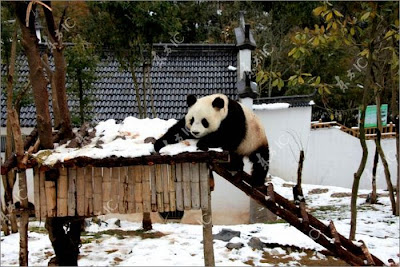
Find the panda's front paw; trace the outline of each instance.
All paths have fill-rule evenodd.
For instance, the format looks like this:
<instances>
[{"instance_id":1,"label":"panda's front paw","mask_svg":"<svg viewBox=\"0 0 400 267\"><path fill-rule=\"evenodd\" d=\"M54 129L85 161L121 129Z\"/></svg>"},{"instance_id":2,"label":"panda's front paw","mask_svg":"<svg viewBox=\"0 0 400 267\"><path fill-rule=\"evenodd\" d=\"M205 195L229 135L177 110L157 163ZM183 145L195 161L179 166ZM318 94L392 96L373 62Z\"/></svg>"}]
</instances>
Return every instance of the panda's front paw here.
<instances>
[{"instance_id":1,"label":"panda's front paw","mask_svg":"<svg viewBox=\"0 0 400 267\"><path fill-rule=\"evenodd\" d=\"M200 150L204 151L208 151L209 149L209 147L203 142L199 141L197 144L197 148Z\"/></svg>"},{"instance_id":2,"label":"panda's front paw","mask_svg":"<svg viewBox=\"0 0 400 267\"><path fill-rule=\"evenodd\" d=\"M157 152L158 153L165 145L164 141L160 139L158 139L154 144L154 148L155 152Z\"/></svg>"}]
</instances>

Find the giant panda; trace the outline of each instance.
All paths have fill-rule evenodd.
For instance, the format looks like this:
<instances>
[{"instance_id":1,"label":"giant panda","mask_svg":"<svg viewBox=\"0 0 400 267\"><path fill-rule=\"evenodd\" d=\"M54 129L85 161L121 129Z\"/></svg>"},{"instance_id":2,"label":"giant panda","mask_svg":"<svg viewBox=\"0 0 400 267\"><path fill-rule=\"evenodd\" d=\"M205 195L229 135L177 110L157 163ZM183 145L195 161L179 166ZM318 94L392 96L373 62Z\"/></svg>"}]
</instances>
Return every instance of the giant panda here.
<instances>
[{"instance_id":1,"label":"giant panda","mask_svg":"<svg viewBox=\"0 0 400 267\"><path fill-rule=\"evenodd\" d=\"M188 109L187 114L154 143L154 148L156 152L168 144L176 143L184 139L199 139L197 145L198 149L206 151L210 148L221 148L227 151L236 153L237 156L231 164L235 164L239 169L243 169L243 157L247 156L253 164L252 177L251 181L252 185L257 187L263 185L268 171L269 152L268 143L264 128L255 114L246 107L222 94L214 94L197 99L195 95L187 95L187 101Z\"/></svg>"}]
</instances>

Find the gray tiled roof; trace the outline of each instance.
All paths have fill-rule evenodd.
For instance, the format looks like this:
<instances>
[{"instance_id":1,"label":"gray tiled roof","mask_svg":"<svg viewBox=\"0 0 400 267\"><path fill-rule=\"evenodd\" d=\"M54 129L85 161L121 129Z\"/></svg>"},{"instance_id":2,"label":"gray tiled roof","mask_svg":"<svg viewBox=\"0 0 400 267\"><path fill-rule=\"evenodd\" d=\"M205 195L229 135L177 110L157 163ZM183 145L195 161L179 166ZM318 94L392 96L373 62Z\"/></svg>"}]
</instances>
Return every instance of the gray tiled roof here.
<instances>
[{"instance_id":1,"label":"gray tiled roof","mask_svg":"<svg viewBox=\"0 0 400 267\"><path fill-rule=\"evenodd\" d=\"M191 94L202 96L214 93L223 93L234 99L238 99L236 92L237 73L227 69L229 65L236 66L236 59L237 51L235 45L202 45L180 44L176 47L173 43L167 46L173 50L167 54L163 44L155 45L158 59L153 62L151 73L151 81L154 97L154 106L158 117L162 119L181 118L186 111L186 95ZM94 85L96 89L93 112L95 122L112 118L121 121L128 116L138 116L138 111L132 78L129 72L122 69L116 58L110 52L102 59L96 70L98 78ZM35 106L32 104L21 109L21 127L32 127L36 125ZM16 66L18 82L26 83L29 72L27 61L24 55L20 55L17 59ZM1 106L1 125L5 127L6 117L6 97L2 93ZM68 102L71 111L78 106L78 102L70 96ZM150 93L146 95L147 103L147 114L151 119ZM142 79L142 74L138 69L137 76L141 89ZM3 76L7 73L3 64L1 70ZM3 82L2 87L6 87Z\"/></svg>"}]
</instances>

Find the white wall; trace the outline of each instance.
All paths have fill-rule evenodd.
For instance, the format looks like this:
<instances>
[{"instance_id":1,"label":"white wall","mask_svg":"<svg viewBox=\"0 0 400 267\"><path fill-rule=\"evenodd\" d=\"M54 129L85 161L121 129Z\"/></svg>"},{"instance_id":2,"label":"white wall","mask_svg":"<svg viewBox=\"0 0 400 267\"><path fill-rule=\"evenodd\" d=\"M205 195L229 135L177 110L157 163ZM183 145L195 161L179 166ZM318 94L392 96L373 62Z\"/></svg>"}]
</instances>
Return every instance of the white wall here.
<instances>
[{"instance_id":1,"label":"white wall","mask_svg":"<svg viewBox=\"0 0 400 267\"><path fill-rule=\"evenodd\" d=\"M254 110L264 125L269 142L270 150L270 167L269 174L278 176L285 180L295 182L297 179L297 172L299 153L299 146L304 147L305 157L303 172L303 182L311 184L330 185L352 188L353 176L357 169L361 160L362 152L359 139L334 128L318 129L310 130L311 116L311 107L299 107L293 108L273 110ZM382 144L389 166L392 183L396 185L396 149L395 138L390 139L383 139ZM367 144L369 153L366 167L360 182L360 189L371 189L372 168L375 149L375 144L373 140L367 140ZM383 167L379 162L377 172L377 187L380 189L386 189L386 182Z\"/></svg>"}]
</instances>

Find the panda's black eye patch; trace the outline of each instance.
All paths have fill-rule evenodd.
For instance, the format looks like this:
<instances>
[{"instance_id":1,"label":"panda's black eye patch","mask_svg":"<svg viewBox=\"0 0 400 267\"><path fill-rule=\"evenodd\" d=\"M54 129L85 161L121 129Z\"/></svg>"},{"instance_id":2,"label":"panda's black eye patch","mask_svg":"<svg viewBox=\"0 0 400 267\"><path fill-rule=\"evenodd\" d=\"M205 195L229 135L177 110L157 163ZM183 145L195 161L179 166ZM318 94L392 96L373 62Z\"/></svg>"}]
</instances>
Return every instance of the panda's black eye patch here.
<instances>
[{"instance_id":1,"label":"panda's black eye patch","mask_svg":"<svg viewBox=\"0 0 400 267\"><path fill-rule=\"evenodd\" d=\"M208 119L203 118L201 122L202 122L202 125L206 128L210 127L209 126L209 124L207 120Z\"/></svg>"},{"instance_id":2,"label":"panda's black eye patch","mask_svg":"<svg viewBox=\"0 0 400 267\"><path fill-rule=\"evenodd\" d=\"M194 117L192 117L190 121L190 125L193 125L194 121Z\"/></svg>"}]
</instances>

